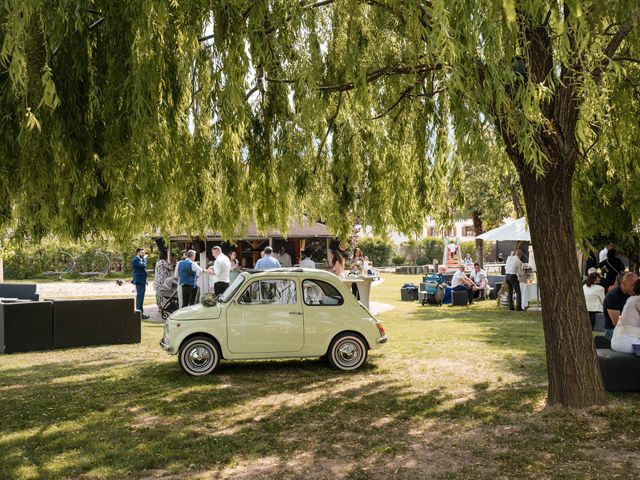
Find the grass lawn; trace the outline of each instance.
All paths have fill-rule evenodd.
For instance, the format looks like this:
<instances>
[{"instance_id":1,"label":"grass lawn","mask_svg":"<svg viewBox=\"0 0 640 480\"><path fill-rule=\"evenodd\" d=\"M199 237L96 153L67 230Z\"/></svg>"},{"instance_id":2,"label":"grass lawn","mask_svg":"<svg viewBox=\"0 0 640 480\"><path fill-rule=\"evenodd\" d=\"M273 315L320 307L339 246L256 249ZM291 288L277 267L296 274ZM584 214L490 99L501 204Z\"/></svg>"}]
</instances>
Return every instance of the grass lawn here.
<instances>
[{"instance_id":1,"label":"grass lawn","mask_svg":"<svg viewBox=\"0 0 640 480\"><path fill-rule=\"evenodd\" d=\"M371 354L367 366L351 375L333 371L318 360L223 362L216 373L200 380L186 377L179 369L176 357L165 354L158 346L163 326L144 324L142 344L78 349L0 356L0 479L126 478L327 478L423 479L524 478L637 478L640 466L640 394L610 395L607 407L578 411L545 408L545 358L540 314L505 312L489 301L469 307L434 307L399 301L399 286L418 277L389 274L372 292L372 300L395 305L395 310L379 315L391 340L384 348Z\"/></svg>"}]
</instances>

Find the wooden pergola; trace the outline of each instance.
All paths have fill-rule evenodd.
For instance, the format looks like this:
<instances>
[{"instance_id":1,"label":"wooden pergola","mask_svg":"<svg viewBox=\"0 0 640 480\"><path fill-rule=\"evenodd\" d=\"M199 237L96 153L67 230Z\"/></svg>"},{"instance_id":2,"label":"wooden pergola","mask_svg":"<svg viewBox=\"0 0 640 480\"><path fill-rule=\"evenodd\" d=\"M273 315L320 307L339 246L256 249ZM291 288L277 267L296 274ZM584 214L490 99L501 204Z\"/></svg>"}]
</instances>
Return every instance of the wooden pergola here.
<instances>
[{"instance_id":1,"label":"wooden pergola","mask_svg":"<svg viewBox=\"0 0 640 480\"><path fill-rule=\"evenodd\" d=\"M200 264L205 268L207 261L212 260L211 253L211 248L217 245L223 247L223 252L234 250L242 267L249 268L254 266L266 246L271 246L277 253L282 245L291 257L293 266L300 262L300 254L308 247L312 249L317 257L324 257L322 261L317 262L319 268L330 264L332 258L331 247L334 238L325 225L319 222L306 222L300 223L296 221L292 223L286 235L276 229L271 229L264 232L258 231L255 221L251 221L246 231L239 233L236 239L229 241L225 241L219 232L209 232L205 235L193 235L186 233L173 234L169 236L168 252L171 252L171 246L179 245L181 250L192 248L200 253ZM152 237L160 240L162 235L158 233Z\"/></svg>"}]
</instances>

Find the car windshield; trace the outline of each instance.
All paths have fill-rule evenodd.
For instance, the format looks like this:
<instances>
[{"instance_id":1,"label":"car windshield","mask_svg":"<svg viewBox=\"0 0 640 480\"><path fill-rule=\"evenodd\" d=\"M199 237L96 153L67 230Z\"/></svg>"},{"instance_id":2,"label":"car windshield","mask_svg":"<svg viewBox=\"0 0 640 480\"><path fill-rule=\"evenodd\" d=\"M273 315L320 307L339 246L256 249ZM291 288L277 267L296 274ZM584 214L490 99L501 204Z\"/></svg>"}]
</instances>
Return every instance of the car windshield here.
<instances>
[{"instance_id":1,"label":"car windshield","mask_svg":"<svg viewBox=\"0 0 640 480\"><path fill-rule=\"evenodd\" d=\"M244 282L244 276L240 275L234 281L218 298L218 302L225 303L229 301Z\"/></svg>"}]
</instances>

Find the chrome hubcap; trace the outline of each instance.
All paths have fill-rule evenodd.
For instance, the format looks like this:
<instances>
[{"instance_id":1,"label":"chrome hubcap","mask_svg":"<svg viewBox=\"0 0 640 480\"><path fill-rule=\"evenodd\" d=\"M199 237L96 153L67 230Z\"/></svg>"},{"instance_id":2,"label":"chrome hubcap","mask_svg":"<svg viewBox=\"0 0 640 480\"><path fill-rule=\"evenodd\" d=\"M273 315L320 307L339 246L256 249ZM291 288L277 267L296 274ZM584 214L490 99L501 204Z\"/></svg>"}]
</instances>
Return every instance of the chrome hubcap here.
<instances>
[{"instance_id":1,"label":"chrome hubcap","mask_svg":"<svg viewBox=\"0 0 640 480\"><path fill-rule=\"evenodd\" d=\"M356 365L361 360L362 354L360 346L355 342L351 340L346 340L339 345L337 349L337 359L342 366L348 367Z\"/></svg>"},{"instance_id":2,"label":"chrome hubcap","mask_svg":"<svg viewBox=\"0 0 640 480\"><path fill-rule=\"evenodd\" d=\"M199 345L192 348L187 356L187 360L191 368L196 371L200 371L205 370L209 367L213 360L213 352L209 348Z\"/></svg>"}]
</instances>

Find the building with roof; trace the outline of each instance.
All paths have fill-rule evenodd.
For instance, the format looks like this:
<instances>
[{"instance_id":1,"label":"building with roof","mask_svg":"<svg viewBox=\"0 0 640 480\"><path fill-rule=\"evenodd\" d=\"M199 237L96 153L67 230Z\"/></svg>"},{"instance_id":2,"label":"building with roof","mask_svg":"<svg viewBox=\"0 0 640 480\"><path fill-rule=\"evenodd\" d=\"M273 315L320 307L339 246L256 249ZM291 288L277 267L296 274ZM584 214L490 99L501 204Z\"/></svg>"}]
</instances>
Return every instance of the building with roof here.
<instances>
[{"instance_id":1,"label":"building with roof","mask_svg":"<svg viewBox=\"0 0 640 480\"><path fill-rule=\"evenodd\" d=\"M328 261L331 257L331 248L335 238L323 223L305 220L301 223L293 220L286 235L276 229L270 229L265 232L259 231L253 219L246 230L238 235L236 239L230 242L224 241L219 232L209 232L205 235L191 235L187 233L173 234L169 236L169 248L165 245L163 237L158 233L153 236L161 250L167 249L171 255L178 251L192 249L200 253L200 264L212 260L211 251L212 246L220 246L224 252L235 251L242 267L251 268L255 265L265 247L270 245L277 253L283 245L294 265L299 263L301 252L308 248L312 253L312 258L319 267L326 266Z\"/></svg>"}]
</instances>

